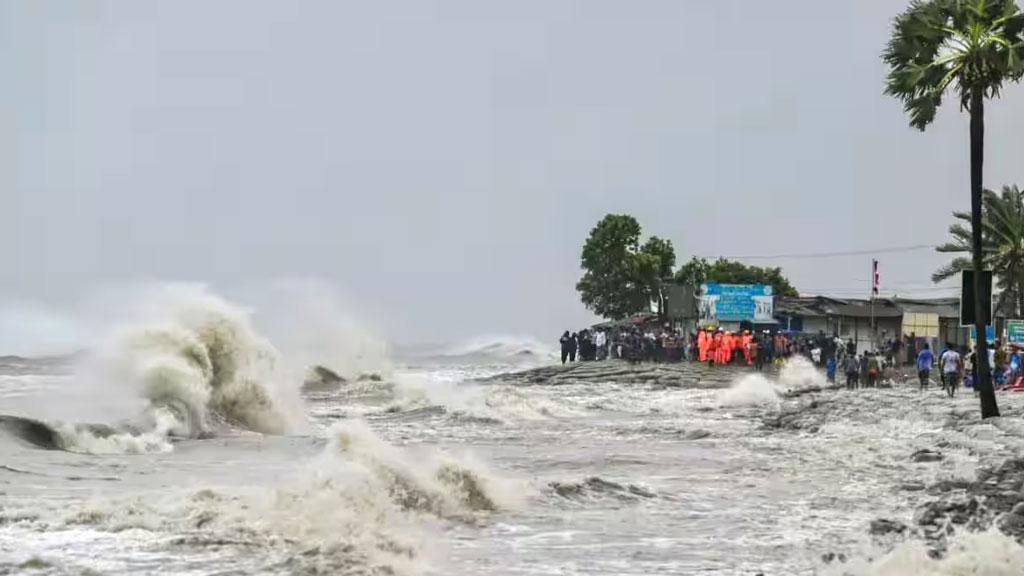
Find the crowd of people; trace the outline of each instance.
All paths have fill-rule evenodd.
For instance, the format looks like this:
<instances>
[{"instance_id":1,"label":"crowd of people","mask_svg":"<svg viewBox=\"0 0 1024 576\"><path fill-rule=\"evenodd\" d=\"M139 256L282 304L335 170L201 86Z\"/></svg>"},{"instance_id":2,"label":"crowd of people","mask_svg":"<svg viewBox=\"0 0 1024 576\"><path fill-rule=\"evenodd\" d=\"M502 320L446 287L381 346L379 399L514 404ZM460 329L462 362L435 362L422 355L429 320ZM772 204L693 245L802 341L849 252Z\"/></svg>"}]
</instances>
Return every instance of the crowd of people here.
<instances>
[{"instance_id":1,"label":"crowd of people","mask_svg":"<svg viewBox=\"0 0 1024 576\"><path fill-rule=\"evenodd\" d=\"M565 331L560 339L562 363L619 359L631 362L672 362L695 361L717 366L730 365L746 365L761 370L765 365L780 364L792 356L802 356L824 370L829 381L836 382L838 375L845 376L845 387L852 389L878 387L881 381L891 379L892 371L904 366L916 366L921 389L929 386L933 369L938 366L939 384L953 390L962 384L970 388L977 379L977 360L974 351L947 343L936 354L927 342L910 335L904 340L888 340L875 349L858 353L856 343L820 332L816 335L796 333L743 330L734 333L720 329L704 329L687 333L666 325L659 329L633 327L585 329L578 332ZM994 386L1024 390L1024 355L1019 347L996 341L988 352Z\"/></svg>"},{"instance_id":2,"label":"crowd of people","mask_svg":"<svg viewBox=\"0 0 1024 576\"><path fill-rule=\"evenodd\" d=\"M921 389L927 388L931 382L931 371L937 363L939 368L939 382L953 393L962 381L966 387L974 388L973 384L977 379L978 362L976 349L972 348L969 353L965 347L959 348L947 342L943 351L936 357L926 343L917 355L916 366ZM1006 345L997 339L988 350L988 359L993 385L998 389L1024 390L1024 358L1019 347L1015 345Z\"/></svg>"},{"instance_id":3,"label":"crowd of people","mask_svg":"<svg viewBox=\"0 0 1024 576\"><path fill-rule=\"evenodd\" d=\"M840 340L826 337L823 333L816 336L778 332L742 330L735 333L719 329L708 329L687 333L669 326L657 330L635 327L606 329L587 329L576 332L565 331L560 339L561 363L580 361L596 361L608 359L621 359L633 362L672 362L693 361L706 362L713 365L745 365L761 369L766 365L782 362L793 355L802 355L824 368L828 358L834 358L837 350L846 348L847 344Z\"/></svg>"}]
</instances>

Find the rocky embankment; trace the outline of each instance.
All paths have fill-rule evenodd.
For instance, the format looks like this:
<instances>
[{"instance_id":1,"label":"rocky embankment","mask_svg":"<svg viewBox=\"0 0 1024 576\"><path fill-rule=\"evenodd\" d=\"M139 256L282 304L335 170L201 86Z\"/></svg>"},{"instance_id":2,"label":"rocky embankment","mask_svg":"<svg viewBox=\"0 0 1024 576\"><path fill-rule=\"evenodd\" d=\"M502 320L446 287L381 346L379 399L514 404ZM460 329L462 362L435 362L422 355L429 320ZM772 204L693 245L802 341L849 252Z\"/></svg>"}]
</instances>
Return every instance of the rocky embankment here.
<instances>
[{"instance_id":1,"label":"rocky embankment","mask_svg":"<svg viewBox=\"0 0 1024 576\"><path fill-rule=\"evenodd\" d=\"M656 364L652 363L631 364L623 361L595 361L543 367L514 373L502 374L482 381L516 385L545 385L554 386L568 384L598 384L610 382L648 386L699 388L727 388L740 376L751 373L751 368L739 366L714 366L693 362Z\"/></svg>"},{"instance_id":2,"label":"rocky embankment","mask_svg":"<svg viewBox=\"0 0 1024 576\"><path fill-rule=\"evenodd\" d=\"M502 374L481 380L481 382L528 386L554 386L570 384L590 384L597 385L610 382L621 384L651 387L702 389L727 389L743 377L757 373L752 368L743 366L715 366L702 363L690 362L657 364L653 363L632 364L620 361L598 361L549 366L519 372ZM836 389L839 385L826 385L822 374L815 382L804 381L793 387L787 387L784 382L779 384L781 397L791 398ZM761 374L776 381L779 371L774 367L765 369ZM806 407L795 407L796 411L803 412Z\"/></svg>"},{"instance_id":3,"label":"rocky embankment","mask_svg":"<svg viewBox=\"0 0 1024 576\"><path fill-rule=\"evenodd\" d=\"M1002 418L981 421L976 411L951 410L942 426L944 430L954 431L971 439L984 439L975 446L969 446L981 462L974 479L946 479L927 486L913 483L903 486L904 490L924 490L927 498L917 509L909 525L893 520L881 518L871 523L870 532L876 536L908 536L927 540L932 557L942 557L949 547L951 537L968 532L981 532L995 528L1024 546L1024 425L1020 404L1013 395L1000 395ZM907 456L911 462L929 464L943 462L943 450L963 448L947 441L941 441L932 448L917 450Z\"/></svg>"},{"instance_id":4,"label":"rocky embankment","mask_svg":"<svg viewBox=\"0 0 1024 576\"><path fill-rule=\"evenodd\" d=\"M1006 460L994 468L981 468L975 481L943 481L926 488L931 498L917 509L911 525L882 517L871 522L870 533L877 537L909 537L922 539L929 543L929 554L935 558L942 557L948 549L951 537L964 532L981 532L995 528L1024 546L1024 459L1015 457ZM916 453L911 457L916 463L942 457L940 453L925 450L926 459L922 460L922 453Z\"/></svg>"}]
</instances>

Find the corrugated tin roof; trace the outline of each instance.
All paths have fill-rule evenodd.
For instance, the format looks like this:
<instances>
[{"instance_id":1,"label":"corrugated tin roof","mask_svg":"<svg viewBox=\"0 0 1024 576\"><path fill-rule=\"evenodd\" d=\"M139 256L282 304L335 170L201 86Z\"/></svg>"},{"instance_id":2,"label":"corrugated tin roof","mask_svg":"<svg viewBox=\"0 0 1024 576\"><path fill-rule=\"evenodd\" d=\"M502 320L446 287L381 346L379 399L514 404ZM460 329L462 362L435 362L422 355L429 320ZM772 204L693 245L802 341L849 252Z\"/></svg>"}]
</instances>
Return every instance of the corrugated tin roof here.
<instances>
[{"instance_id":1,"label":"corrugated tin roof","mask_svg":"<svg viewBox=\"0 0 1024 576\"><path fill-rule=\"evenodd\" d=\"M849 302L845 304L835 305L831 305L825 308L828 314L837 316L861 318L891 318L900 317L904 314L902 310L894 306L883 301L876 301L873 306L868 300L864 302Z\"/></svg>"},{"instance_id":2,"label":"corrugated tin roof","mask_svg":"<svg viewBox=\"0 0 1024 576\"><path fill-rule=\"evenodd\" d=\"M816 308L817 301L813 298L793 297L777 297L774 306L775 315L807 317L813 317L824 316L825 314Z\"/></svg>"},{"instance_id":3,"label":"corrugated tin roof","mask_svg":"<svg viewBox=\"0 0 1024 576\"><path fill-rule=\"evenodd\" d=\"M955 298L921 299L893 299L885 298L875 299L873 307L871 299L840 299L823 296L802 296L800 297L780 297L776 299L775 310L777 315L807 317L838 316L860 318L899 318L906 312L938 314L940 318L959 318L959 300Z\"/></svg>"},{"instance_id":4,"label":"corrugated tin roof","mask_svg":"<svg viewBox=\"0 0 1024 576\"><path fill-rule=\"evenodd\" d=\"M959 307L960 303L958 298L942 298L938 299L920 300L922 299L896 299L897 305L906 312L913 313L932 313L937 314L941 318L959 318Z\"/></svg>"}]
</instances>

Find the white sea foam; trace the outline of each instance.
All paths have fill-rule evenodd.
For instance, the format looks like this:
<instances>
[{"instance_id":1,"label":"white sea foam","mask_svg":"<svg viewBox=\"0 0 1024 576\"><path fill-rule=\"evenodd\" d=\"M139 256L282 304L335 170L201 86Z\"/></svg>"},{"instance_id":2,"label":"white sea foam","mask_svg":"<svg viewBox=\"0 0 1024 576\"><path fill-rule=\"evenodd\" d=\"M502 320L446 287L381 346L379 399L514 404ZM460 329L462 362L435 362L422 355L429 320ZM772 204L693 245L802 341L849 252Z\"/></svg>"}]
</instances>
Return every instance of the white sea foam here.
<instances>
[{"instance_id":1,"label":"white sea foam","mask_svg":"<svg viewBox=\"0 0 1024 576\"><path fill-rule=\"evenodd\" d=\"M328 442L321 465L329 468L334 460L357 463L373 473L396 501L409 508L431 512L443 516L454 516L481 511L490 511L514 507L517 500L509 484L499 481L480 468L479 464L471 465L445 454L429 450L412 451L398 448L383 441L362 422L357 420L336 423L328 432Z\"/></svg>"},{"instance_id":2,"label":"white sea foam","mask_svg":"<svg viewBox=\"0 0 1024 576\"><path fill-rule=\"evenodd\" d=\"M763 405L768 406L777 406L782 401L775 385L764 376L760 374L747 374L742 377L729 388L720 392L719 405L730 407L755 406Z\"/></svg>"},{"instance_id":3,"label":"white sea foam","mask_svg":"<svg viewBox=\"0 0 1024 576\"><path fill-rule=\"evenodd\" d=\"M176 414L164 407L157 407L147 414L148 425L144 430L136 432L125 431L119 432L111 431L102 433L91 427L63 423L55 426L55 430L61 439L62 448L69 451L91 454L140 454L156 452L170 452L173 448L168 435L175 434L182 434L186 432Z\"/></svg>"},{"instance_id":4,"label":"white sea foam","mask_svg":"<svg viewBox=\"0 0 1024 576\"><path fill-rule=\"evenodd\" d=\"M801 357L792 357L782 368L777 378L773 380L759 373L746 374L735 381L731 387L721 392L719 396L719 405L736 407L743 406L779 406L782 395L788 392L825 387L828 383L823 373L807 360Z\"/></svg>"},{"instance_id":5,"label":"white sea foam","mask_svg":"<svg viewBox=\"0 0 1024 576\"><path fill-rule=\"evenodd\" d=\"M811 388L820 388L828 385L824 373L813 365L809 360L800 356L794 356L785 363L778 376L778 387L785 391L794 391Z\"/></svg>"},{"instance_id":6,"label":"white sea foam","mask_svg":"<svg viewBox=\"0 0 1024 576\"><path fill-rule=\"evenodd\" d=\"M527 391L514 386L498 385L484 385L464 382L457 378L446 378L413 373L400 373L395 376L395 402L390 409L404 410L434 406L443 407L449 414L502 421L523 421L576 416L585 412L568 404L559 402L538 390Z\"/></svg>"},{"instance_id":7,"label":"white sea foam","mask_svg":"<svg viewBox=\"0 0 1024 576\"><path fill-rule=\"evenodd\" d=\"M955 539L946 555L938 560L930 557L924 544L918 541L908 541L897 545L894 549L875 558L859 557L825 571L826 576L1019 576L1024 573L1024 549L1012 539L994 530L982 533L969 533Z\"/></svg>"},{"instance_id":8,"label":"white sea foam","mask_svg":"<svg viewBox=\"0 0 1024 576\"><path fill-rule=\"evenodd\" d=\"M132 529L187 534L186 540L199 545L205 542L230 542L261 547L260 562L288 562L287 573L378 573L421 574L428 566L430 558L445 546L443 539L426 537L427 529L440 519L453 522L474 522L485 515L520 507L524 485L498 478L473 457L455 456L430 449L404 449L385 442L360 420L337 423L327 431L327 443L319 455L298 466L279 488L243 487L172 489L144 498L94 499L68 510L56 509L64 527L86 527L119 532Z\"/></svg>"}]
</instances>

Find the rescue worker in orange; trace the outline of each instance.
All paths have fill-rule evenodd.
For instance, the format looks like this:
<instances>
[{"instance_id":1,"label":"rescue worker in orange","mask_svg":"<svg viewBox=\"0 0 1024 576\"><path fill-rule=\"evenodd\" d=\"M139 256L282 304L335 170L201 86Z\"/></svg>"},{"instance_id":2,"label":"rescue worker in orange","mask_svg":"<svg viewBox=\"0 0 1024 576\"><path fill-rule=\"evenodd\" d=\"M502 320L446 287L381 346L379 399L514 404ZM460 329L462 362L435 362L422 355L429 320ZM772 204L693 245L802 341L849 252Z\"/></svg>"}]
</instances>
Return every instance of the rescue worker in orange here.
<instances>
[{"instance_id":1,"label":"rescue worker in orange","mask_svg":"<svg viewBox=\"0 0 1024 576\"><path fill-rule=\"evenodd\" d=\"M718 359L718 364L725 365L729 363L734 345L734 340L731 332L724 332L719 350Z\"/></svg>"},{"instance_id":2,"label":"rescue worker in orange","mask_svg":"<svg viewBox=\"0 0 1024 576\"><path fill-rule=\"evenodd\" d=\"M763 354L759 347L760 339L752 336L749 346L749 353L755 368L760 372L763 368Z\"/></svg>"},{"instance_id":3,"label":"rescue worker in orange","mask_svg":"<svg viewBox=\"0 0 1024 576\"><path fill-rule=\"evenodd\" d=\"M706 331L700 330L697 337L697 344L699 357L699 361L702 362L706 361L709 341L708 336Z\"/></svg>"},{"instance_id":4,"label":"rescue worker in orange","mask_svg":"<svg viewBox=\"0 0 1024 576\"><path fill-rule=\"evenodd\" d=\"M745 362L747 366L751 366L752 364L751 344L753 340L753 336L751 334L749 330L745 330L742 337L742 348Z\"/></svg>"}]
</instances>

